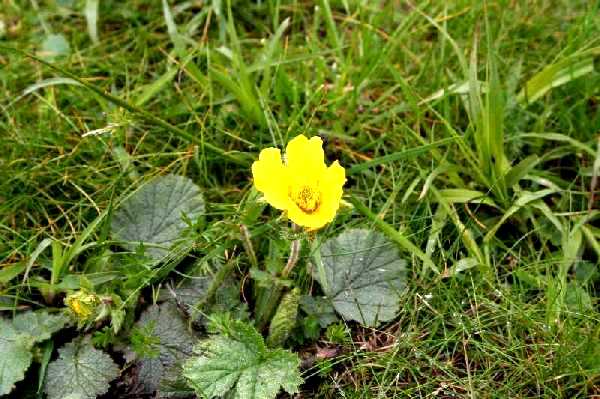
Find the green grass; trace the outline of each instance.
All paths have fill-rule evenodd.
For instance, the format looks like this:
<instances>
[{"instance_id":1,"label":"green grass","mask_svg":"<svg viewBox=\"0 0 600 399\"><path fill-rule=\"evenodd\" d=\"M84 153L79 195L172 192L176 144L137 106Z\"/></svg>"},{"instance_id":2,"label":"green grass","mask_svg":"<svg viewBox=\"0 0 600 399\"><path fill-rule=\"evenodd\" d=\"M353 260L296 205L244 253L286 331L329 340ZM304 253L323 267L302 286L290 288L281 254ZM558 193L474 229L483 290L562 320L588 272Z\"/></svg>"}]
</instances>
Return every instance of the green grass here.
<instances>
[{"instance_id":1,"label":"green grass","mask_svg":"<svg viewBox=\"0 0 600 399\"><path fill-rule=\"evenodd\" d=\"M39 291L51 268L50 249L31 259L43 239L52 238L74 249L66 267L71 274L83 272L96 247L77 252L78 238L106 248L102 212L152 176L168 173L187 175L203 188L208 204L207 217L213 226L199 241L199 258L227 249L249 263L232 231L240 221L238 207L251 188L250 164L264 146L280 146L298 134L320 135L326 139L326 155L347 167L348 206L321 234L329 237L349 225L374 226L393 237L412 268L398 320L375 330L351 325L347 337L333 344L325 333L318 345L340 345L341 355L310 368L303 397L385 398L390 397L592 397L600 394L599 229L600 119L600 2L594 1L552 0L522 1L395 1L321 1L232 0L231 10L219 2L182 1L165 8L158 0L100 1L97 25L98 43L91 41L82 1L0 1L0 309L5 313L29 307L62 307L60 297L50 300ZM274 212L268 211L249 226L259 261L266 257L269 236L277 234ZM41 44L51 33L65 35L71 52L50 61ZM310 286L301 270L294 277ZM158 287L166 275L147 283ZM53 62L51 67L26 54Z\"/></svg>"}]
</instances>

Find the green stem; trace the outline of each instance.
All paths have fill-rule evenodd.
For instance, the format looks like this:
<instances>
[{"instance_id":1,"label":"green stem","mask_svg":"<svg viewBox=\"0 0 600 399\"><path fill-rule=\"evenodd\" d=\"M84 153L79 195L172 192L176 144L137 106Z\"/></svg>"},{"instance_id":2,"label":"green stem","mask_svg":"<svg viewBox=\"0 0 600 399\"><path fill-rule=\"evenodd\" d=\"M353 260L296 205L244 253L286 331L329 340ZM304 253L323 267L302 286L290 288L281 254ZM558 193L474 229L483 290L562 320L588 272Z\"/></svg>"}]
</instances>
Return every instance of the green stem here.
<instances>
[{"instance_id":1,"label":"green stem","mask_svg":"<svg viewBox=\"0 0 600 399\"><path fill-rule=\"evenodd\" d=\"M292 242L291 246L290 255L287 263L284 269L281 274L282 278L286 278L298 262L299 256L301 248L301 242L297 239Z\"/></svg>"},{"instance_id":2,"label":"green stem","mask_svg":"<svg viewBox=\"0 0 600 399\"><path fill-rule=\"evenodd\" d=\"M236 258L232 257L219 269L210 284L205 297L201 302L201 305L209 304L213 302L215 296L218 289L223 283L228 276L231 275L236 264L234 261Z\"/></svg>"},{"instance_id":3,"label":"green stem","mask_svg":"<svg viewBox=\"0 0 600 399\"><path fill-rule=\"evenodd\" d=\"M239 226L243 245L252 266L258 270L259 266L255 252L252 243L250 233L248 229L245 224L240 224Z\"/></svg>"},{"instance_id":4,"label":"green stem","mask_svg":"<svg viewBox=\"0 0 600 399\"><path fill-rule=\"evenodd\" d=\"M277 308L280 302L283 292L283 288L278 285L268 290L262 289L257 303L255 317L256 324L259 330L266 328ZM288 258L288 261L281 273L281 278L286 278L296 265L298 261L301 248L301 244L300 240L293 240L291 244L290 254Z\"/></svg>"}]
</instances>

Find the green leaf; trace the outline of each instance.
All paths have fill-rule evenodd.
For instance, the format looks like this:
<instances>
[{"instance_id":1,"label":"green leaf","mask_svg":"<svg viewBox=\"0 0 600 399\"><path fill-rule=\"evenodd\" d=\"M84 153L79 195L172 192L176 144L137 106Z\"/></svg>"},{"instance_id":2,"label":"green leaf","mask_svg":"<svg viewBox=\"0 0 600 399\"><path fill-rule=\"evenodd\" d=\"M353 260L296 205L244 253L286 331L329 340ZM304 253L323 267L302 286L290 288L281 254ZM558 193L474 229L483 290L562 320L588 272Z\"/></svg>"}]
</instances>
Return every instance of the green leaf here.
<instances>
[{"instance_id":1,"label":"green leaf","mask_svg":"<svg viewBox=\"0 0 600 399\"><path fill-rule=\"evenodd\" d=\"M54 77L41 80L37 82L26 87L22 92L15 100L15 102L26 96L39 90L47 87L51 87L59 85L67 85L82 86L79 82L75 80L70 78L60 77Z\"/></svg>"},{"instance_id":2,"label":"green leaf","mask_svg":"<svg viewBox=\"0 0 600 399\"><path fill-rule=\"evenodd\" d=\"M511 167L504 177L505 183L507 187L511 187L516 184L527 174L539 163L539 158L536 154L532 154L521 161L517 164Z\"/></svg>"},{"instance_id":3,"label":"green leaf","mask_svg":"<svg viewBox=\"0 0 600 399\"><path fill-rule=\"evenodd\" d=\"M229 320L221 327L222 333L201 342L195 349L197 356L188 361L184 366L184 376L199 396L210 399L227 395L228 398L241 399L274 399L282 387L289 394L297 393L302 380L298 370L299 362L297 355L282 349L271 350L266 348L263 338L252 326L235 320Z\"/></svg>"},{"instance_id":4,"label":"green leaf","mask_svg":"<svg viewBox=\"0 0 600 399\"><path fill-rule=\"evenodd\" d=\"M251 278L256 282L258 286L263 288L267 288L275 286L282 287L291 287L293 283L291 280L282 278L270 272L261 270L257 268L250 268L250 274Z\"/></svg>"},{"instance_id":5,"label":"green leaf","mask_svg":"<svg viewBox=\"0 0 600 399\"><path fill-rule=\"evenodd\" d=\"M135 101L135 106L140 107L144 105L171 83L171 82L176 75L179 70L176 68L169 68L157 79L151 83L139 87L139 93Z\"/></svg>"},{"instance_id":6,"label":"green leaf","mask_svg":"<svg viewBox=\"0 0 600 399\"><path fill-rule=\"evenodd\" d=\"M236 319L249 319L247 304L240 301L239 295L241 288L241 282L232 277L227 277L218 286L212 295L210 293L214 278L210 276L200 276L191 278L178 287L168 291L163 291L158 301L167 300L174 302L187 313L187 316L193 323L206 326L209 320L205 315L219 313L220 314L229 313L235 316Z\"/></svg>"},{"instance_id":7,"label":"green leaf","mask_svg":"<svg viewBox=\"0 0 600 399\"><path fill-rule=\"evenodd\" d=\"M486 204L491 206L498 207L491 198L481 191L465 189L443 189L439 190L439 194L449 203L477 203Z\"/></svg>"},{"instance_id":8,"label":"green leaf","mask_svg":"<svg viewBox=\"0 0 600 399\"><path fill-rule=\"evenodd\" d=\"M353 195L350 195L349 199L351 203L359 213L363 214L376 227L391 240L405 250L420 259L423 263L426 266L437 274L440 273L438 269L429 256L425 253L406 236L391 225L385 222L384 220L374 213L357 198ZM438 191L433 187L430 188L435 194Z\"/></svg>"},{"instance_id":9,"label":"green leaf","mask_svg":"<svg viewBox=\"0 0 600 399\"><path fill-rule=\"evenodd\" d=\"M588 261L577 262L575 269L575 277L578 282L582 284L586 284L594 280L595 276L597 275L600 270L598 270L598 265L592 262Z\"/></svg>"},{"instance_id":10,"label":"green leaf","mask_svg":"<svg viewBox=\"0 0 600 399\"><path fill-rule=\"evenodd\" d=\"M124 247L133 251L142 243L146 249L145 254L157 262L163 259L175 244L182 241L184 231L188 226L183 218L187 218L195 222L204 212L204 201L199 189L190 179L181 176L167 175L153 180L125 200L113 216L111 227L113 236L122 243Z\"/></svg>"},{"instance_id":11,"label":"green leaf","mask_svg":"<svg viewBox=\"0 0 600 399\"><path fill-rule=\"evenodd\" d=\"M179 33L172 14L171 13L168 2L166 0L162 0L162 5L165 22L167 26L167 31L169 35L170 39L174 46L177 54L180 56L184 54L185 50L185 44L182 38Z\"/></svg>"},{"instance_id":12,"label":"green leaf","mask_svg":"<svg viewBox=\"0 0 600 399\"><path fill-rule=\"evenodd\" d=\"M31 349L33 342L28 334L22 333L15 329L10 321L0 317L0 396L10 393L16 383L24 378L24 374L31 362L32 358Z\"/></svg>"},{"instance_id":13,"label":"green leaf","mask_svg":"<svg viewBox=\"0 0 600 399\"><path fill-rule=\"evenodd\" d=\"M289 336L296 323L297 316L300 297L300 292L298 288L296 288L285 294L280 303L271 321L269 328L269 335L266 343L271 347L275 347L282 346Z\"/></svg>"},{"instance_id":14,"label":"green leaf","mask_svg":"<svg viewBox=\"0 0 600 399\"><path fill-rule=\"evenodd\" d=\"M152 393L160 390L162 382L176 380L181 371L176 365L191 355L194 339L193 335L188 328L187 324L180 315L175 305L169 302L158 305L154 305L145 310L136 326L152 335L149 342L154 342L151 352L157 356L145 356L138 360L139 372L138 377L145 393ZM159 391L157 396L162 397Z\"/></svg>"},{"instance_id":15,"label":"green leaf","mask_svg":"<svg viewBox=\"0 0 600 399\"><path fill-rule=\"evenodd\" d=\"M549 65L529 79L518 95L517 99L521 104L526 105L531 104L543 96L551 89L560 86L585 75L594 72L594 58L600 54L600 48L597 47L576 53Z\"/></svg>"},{"instance_id":16,"label":"green leaf","mask_svg":"<svg viewBox=\"0 0 600 399\"><path fill-rule=\"evenodd\" d=\"M581 334L584 341L583 345L580 346L578 356L581 360L582 365L587 369L596 373L600 372L600 328L597 327L595 332L590 332L586 331Z\"/></svg>"},{"instance_id":17,"label":"green leaf","mask_svg":"<svg viewBox=\"0 0 600 399\"><path fill-rule=\"evenodd\" d=\"M85 395L84 397L81 393L73 393L68 395L61 399L85 399Z\"/></svg>"},{"instance_id":18,"label":"green leaf","mask_svg":"<svg viewBox=\"0 0 600 399\"><path fill-rule=\"evenodd\" d=\"M22 262L0 268L0 284L6 284L26 270L26 265Z\"/></svg>"},{"instance_id":19,"label":"green leaf","mask_svg":"<svg viewBox=\"0 0 600 399\"><path fill-rule=\"evenodd\" d=\"M319 271L315 271L315 277L319 282L336 309L344 318L358 321L369 326L374 326L381 322L393 319L396 315L399 308L399 295L405 285L405 268L406 262L400 258L395 245L382 234L362 229L352 229L346 231L337 237L329 240L323 244L320 250L321 264L317 264Z\"/></svg>"},{"instance_id":20,"label":"green leaf","mask_svg":"<svg viewBox=\"0 0 600 399\"><path fill-rule=\"evenodd\" d=\"M448 218L448 213L444 206L438 206L434 215L431 221L431 226L429 229L429 237L427 241L426 248L426 255L431 257L435 250L438 244L438 242L441 243L439 237L443 229L447 222Z\"/></svg>"},{"instance_id":21,"label":"green leaf","mask_svg":"<svg viewBox=\"0 0 600 399\"><path fill-rule=\"evenodd\" d=\"M572 282L568 284L565 294L564 302L569 310L575 313L583 313L593 311L593 307L592 300L590 296L587 291L575 282Z\"/></svg>"},{"instance_id":22,"label":"green leaf","mask_svg":"<svg viewBox=\"0 0 600 399\"><path fill-rule=\"evenodd\" d=\"M62 329L68 323L69 319L64 313L50 314L46 311L30 311L16 316L13 321L14 328L21 333L30 335L33 343L40 342L50 338L54 333Z\"/></svg>"},{"instance_id":23,"label":"green leaf","mask_svg":"<svg viewBox=\"0 0 600 399\"><path fill-rule=\"evenodd\" d=\"M409 159L424 153L430 153L433 148L453 143L456 139L453 137L445 138L431 143L409 148L408 149L396 152L372 159L355 165L347 169L347 174L350 175L361 172L369 168L404 159Z\"/></svg>"},{"instance_id":24,"label":"green leaf","mask_svg":"<svg viewBox=\"0 0 600 399\"><path fill-rule=\"evenodd\" d=\"M301 309L309 316L315 317L321 327L324 328L339 320L330 301L322 297L313 297L308 295L302 297L300 301Z\"/></svg>"},{"instance_id":25,"label":"green leaf","mask_svg":"<svg viewBox=\"0 0 600 399\"><path fill-rule=\"evenodd\" d=\"M564 143L574 148L587 154L592 157L596 157L596 152L592 146L583 143L579 141L574 138L564 134L550 132L536 133L530 133L527 132L523 133L519 133L514 136L514 139L526 140L531 139L535 139L549 141L554 141L560 143ZM551 144L551 145L555 146L555 144Z\"/></svg>"},{"instance_id":26,"label":"green leaf","mask_svg":"<svg viewBox=\"0 0 600 399\"><path fill-rule=\"evenodd\" d=\"M447 276L455 276L460 273L466 270L470 269L479 265L479 261L475 258L471 257L467 257L459 260L447 271Z\"/></svg>"},{"instance_id":27,"label":"green leaf","mask_svg":"<svg viewBox=\"0 0 600 399\"><path fill-rule=\"evenodd\" d=\"M193 323L202 323L204 319L203 315L199 312L199 308L205 299L209 289L212 279L210 276L201 276L199 277L194 277L185 281L178 287L168 290L162 290L159 299L159 301L167 300L176 303L188 316Z\"/></svg>"},{"instance_id":28,"label":"green leaf","mask_svg":"<svg viewBox=\"0 0 600 399\"><path fill-rule=\"evenodd\" d=\"M119 369L108 354L94 348L88 340L75 340L67 344L59 350L59 358L49 364L45 386L45 391L48 395L48 399L62 399L66 397L76 397L82 399L93 399L107 392L109 387L109 383L119 375Z\"/></svg>"},{"instance_id":29,"label":"green leaf","mask_svg":"<svg viewBox=\"0 0 600 399\"><path fill-rule=\"evenodd\" d=\"M12 389L14 384L24 378L24 374L32 360L31 350L36 343L49 339L52 334L63 328L68 321L67 315L61 314L52 315L45 311L28 312L19 314L11 321L1 318L0 319L0 395L8 394Z\"/></svg>"}]
</instances>

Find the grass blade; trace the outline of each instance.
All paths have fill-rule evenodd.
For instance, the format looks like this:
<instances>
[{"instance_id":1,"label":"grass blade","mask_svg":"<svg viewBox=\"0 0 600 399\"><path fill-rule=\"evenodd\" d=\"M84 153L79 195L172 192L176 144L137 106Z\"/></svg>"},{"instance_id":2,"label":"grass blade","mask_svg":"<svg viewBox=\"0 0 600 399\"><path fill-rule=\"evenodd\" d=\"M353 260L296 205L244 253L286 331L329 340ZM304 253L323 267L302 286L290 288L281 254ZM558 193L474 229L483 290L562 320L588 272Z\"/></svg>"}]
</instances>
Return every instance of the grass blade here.
<instances>
[{"instance_id":1,"label":"grass blade","mask_svg":"<svg viewBox=\"0 0 600 399\"><path fill-rule=\"evenodd\" d=\"M94 44L98 44L99 42L97 27L98 16L99 0L86 0L85 7L85 16L87 24L88 33L91 39Z\"/></svg>"},{"instance_id":2,"label":"grass blade","mask_svg":"<svg viewBox=\"0 0 600 399\"><path fill-rule=\"evenodd\" d=\"M327 36L330 42L332 48L336 50L339 58L340 62L343 61L343 55L338 32L336 26L331 9L329 2L329 0L320 0L319 5L323 11L325 16L325 20L327 31Z\"/></svg>"},{"instance_id":3,"label":"grass blade","mask_svg":"<svg viewBox=\"0 0 600 399\"><path fill-rule=\"evenodd\" d=\"M484 242L489 242L495 235L497 231L512 215L518 211L527 204L531 203L556 192L556 190L552 189L546 189L535 192L523 192L515 202L505 213L497 224L488 232L484 238Z\"/></svg>"},{"instance_id":4,"label":"grass blade","mask_svg":"<svg viewBox=\"0 0 600 399\"><path fill-rule=\"evenodd\" d=\"M515 185L537 165L539 161L539 156L532 154L520 162L516 165L512 166L508 171L504 177L505 185L507 187L511 187Z\"/></svg>"},{"instance_id":5,"label":"grass blade","mask_svg":"<svg viewBox=\"0 0 600 399\"><path fill-rule=\"evenodd\" d=\"M524 105L528 105L536 101L553 88L566 84L578 78L586 75L594 71L594 58L600 55L600 48L594 48L571 56L548 66L528 80L525 85L519 93L517 97L518 102Z\"/></svg>"},{"instance_id":6,"label":"grass blade","mask_svg":"<svg viewBox=\"0 0 600 399\"><path fill-rule=\"evenodd\" d=\"M56 66L38 57L20 50L9 47L0 46L1 48L18 53L44 65L53 70L59 72L76 81L86 88L112 103L125 109L141 119L159 126L174 134L176 136L189 142L203 146L208 150L225 158L231 162L245 166L249 166L250 160L235 156L212 144L200 140L196 137L188 132L175 126L147 111L118 97L108 93L101 89L80 78L74 74L62 68Z\"/></svg>"},{"instance_id":7,"label":"grass blade","mask_svg":"<svg viewBox=\"0 0 600 399\"><path fill-rule=\"evenodd\" d=\"M369 160L353 166L347 169L347 174L350 175L360 172L374 166L409 158L428 152L433 148L454 142L457 138L451 137L436 141L432 143L421 146L411 148Z\"/></svg>"}]
</instances>

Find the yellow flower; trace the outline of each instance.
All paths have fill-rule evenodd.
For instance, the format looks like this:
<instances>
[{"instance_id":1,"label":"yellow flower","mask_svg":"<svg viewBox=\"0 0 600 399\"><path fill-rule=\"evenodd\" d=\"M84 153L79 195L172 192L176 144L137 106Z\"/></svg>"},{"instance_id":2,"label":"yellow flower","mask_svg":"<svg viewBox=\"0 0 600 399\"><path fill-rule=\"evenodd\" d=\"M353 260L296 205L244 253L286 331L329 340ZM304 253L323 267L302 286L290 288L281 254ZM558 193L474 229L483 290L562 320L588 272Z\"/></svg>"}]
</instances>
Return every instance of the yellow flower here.
<instances>
[{"instance_id":1,"label":"yellow flower","mask_svg":"<svg viewBox=\"0 0 600 399\"><path fill-rule=\"evenodd\" d=\"M76 317L79 321L84 322L88 320L94 313L96 309L100 302L99 298L95 294L91 293L87 293L85 290L81 290L67 296L64 301L67 306Z\"/></svg>"},{"instance_id":2,"label":"yellow flower","mask_svg":"<svg viewBox=\"0 0 600 399\"><path fill-rule=\"evenodd\" d=\"M298 225L311 229L318 229L332 221L339 207L343 192L343 186L346 180L344 168L336 161L327 167L325 163L321 137L312 137L310 140L303 135L299 135L288 143L285 154L286 160L284 164L279 149L270 147L262 150L259 155L259 160L253 163L252 170L255 186L258 191L262 192L267 202L276 208L286 212L291 220Z\"/></svg>"}]
</instances>

